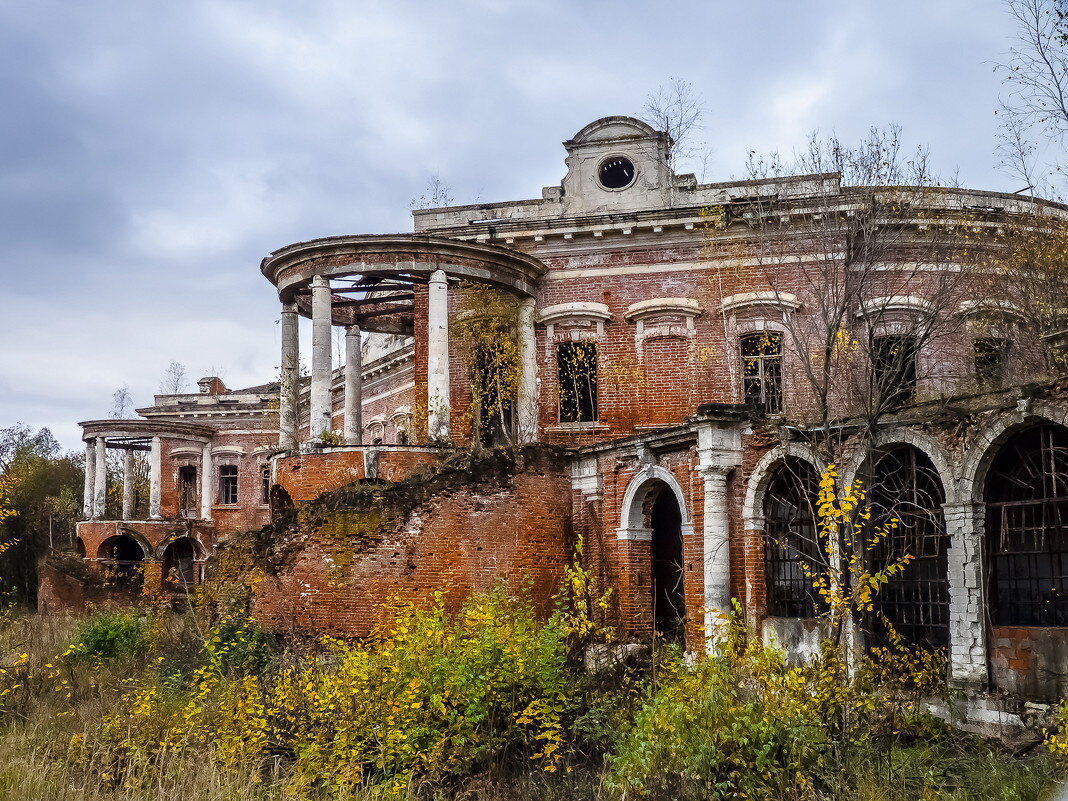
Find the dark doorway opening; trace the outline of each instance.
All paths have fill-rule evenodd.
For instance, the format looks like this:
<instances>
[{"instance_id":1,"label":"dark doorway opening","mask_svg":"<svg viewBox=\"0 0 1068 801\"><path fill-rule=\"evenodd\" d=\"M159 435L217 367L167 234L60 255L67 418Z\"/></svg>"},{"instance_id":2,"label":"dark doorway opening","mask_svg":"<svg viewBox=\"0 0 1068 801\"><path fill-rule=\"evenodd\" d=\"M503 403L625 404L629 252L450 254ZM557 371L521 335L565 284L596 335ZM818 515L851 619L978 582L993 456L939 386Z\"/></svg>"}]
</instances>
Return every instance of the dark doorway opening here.
<instances>
[{"instance_id":1,"label":"dark doorway opening","mask_svg":"<svg viewBox=\"0 0 1068 801\"><path fill-rule=\"evenodd\" d=\"M684 589L684 573L681 510L677 499L671 489L664 485L659 491L653 503L650 515L652 557L654 630L656 634L664 639L681 645L685 645L685 623L686 615Z\"/></svg>"},{"instance_id":2,"label":"dark doorway opening","mask_svg":"<svg viewBox=\"0 0 1068 801\"><path fill-rule=\"evenodd\" d=\"M196 559L197 551L195 542L186 536L175 540L166 547L163 556L163 573L168 589L179 592L189 592L198 581L198 564Z\"/></svg>"}]
</instances>

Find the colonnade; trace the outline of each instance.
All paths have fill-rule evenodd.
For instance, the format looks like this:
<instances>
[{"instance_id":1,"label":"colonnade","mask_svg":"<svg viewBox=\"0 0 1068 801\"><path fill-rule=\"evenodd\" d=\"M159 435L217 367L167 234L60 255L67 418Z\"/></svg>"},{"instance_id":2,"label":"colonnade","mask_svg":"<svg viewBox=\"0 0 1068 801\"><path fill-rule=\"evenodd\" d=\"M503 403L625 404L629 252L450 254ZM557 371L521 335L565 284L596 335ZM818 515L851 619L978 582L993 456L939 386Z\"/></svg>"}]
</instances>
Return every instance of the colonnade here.
<instances>
[{"instance_id":1,"label":"colonnade","mask_svg":"<svg viewBox=\"0 0 1068 801\"><path fill-rule=\"evenodd\" d=\"M428 284L426 341L415 346L426 348L427 433L430 442L445 442L451 438L450 356L449 351L449 286L446 270L438 269L430 274ZM331 387L333 370L332 349L332 298L329 278L316 276L311 279L311 371L309 393L309 439L315 440L333 429ZM299 344L298 306L295 302L283 303L281 324L280 446L287 450L296 450L299 444L300 405ZM521 300L517 323L520 364L516 403L518 441L527 442L535 440L537 411L535 321L534 298L526 297ZM363 445L361 331L358 324L345 325L343 422L342 433L346 446Z\"/></svg>"},{"instance_id":2,"label":"colonnade","mask_svg":"<svg viewBox=\"0 0 1068 801\"><path fill-rule=\"evenodd\" d=\"M86 442L84 498L83 512L86 519L104 519L106 505L107 477L106 451L109 445L107 436L96 436ZM121 520L132 519L134 512L134 452L146 450L144 446L123 441L110 446L123 451ZM149 519L161 519L162 445L161 436L153 436L147 449L149 453ZM211 520L213 491L213 476L210 443L204 443L201 455L200 478L200 519Z\"/></svg>"}]
</instances>

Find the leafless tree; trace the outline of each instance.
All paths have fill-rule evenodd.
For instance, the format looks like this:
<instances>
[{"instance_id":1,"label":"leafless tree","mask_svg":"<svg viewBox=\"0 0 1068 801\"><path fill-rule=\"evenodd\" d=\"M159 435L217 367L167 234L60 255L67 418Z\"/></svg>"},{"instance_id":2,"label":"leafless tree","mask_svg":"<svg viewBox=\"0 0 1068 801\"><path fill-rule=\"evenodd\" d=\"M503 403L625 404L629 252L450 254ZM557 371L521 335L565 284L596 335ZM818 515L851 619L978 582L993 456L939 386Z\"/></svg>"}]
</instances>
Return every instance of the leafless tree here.
<instances>
[{"instance_id":1,"label":"leafless tree","mask_svg":"<svg viewBox=\"0 0 1068 801\"><path fill-rule=\"evenodd\" d=\"M857 145L814 133L789 162L774 154L750 153L750 195L725 205L717 225L748 224L754 267L778 310L769 314L783 330L764 352L777 352L784 366L786 395L794 401L779 420L813 448L825 465L857 459L865 486L870 486L872 470L881 455L876 446L878 431L893 417L917 414L917 405L957 389L963 368L961 303L974 271L967 268L971 211L938 183L925 148L905 149L898 126L871 129ZM813 541L803 546L814 567L847 582L878 569L871 547L873 535L860 530L829 551ZM763 352L739 355L736 381L747 396ZM751 291L754 282L750 271L737 284ZM728 337L737 340L739 332L727 330Z\"/></svg>"},{"instance_id":2,"label":"leafless tree","mask_svg":"<svg viewBox=\"0 0 1068 801\"><path fill-rule=\"evenodd\" d=\"M125 419L130 417L133 410L133 399L128 385L123 385L115 390L113 394L112 405L110 412L110 419Z\"/></svg>"},{"instance_id":3,"label":"leafless tree","mask_svg":"<svg viewBox=\"0 0 1068 801\"><path fill-rule=\"evenodd\" d=\"M1062 0L1005 0L1005 6L1015 25L1014 43L1005 62L996 66L1005 74L1012 90L1004 106L1029 125L1038 125L1054 138L1061 141L1068 132L1068 29L1068 10Z\"/></svg>"},{"instance_id":4,"label":"leafless tree","mask_svg":"<svg viewBox=\"0 0 1068 801\"><path fill-rule=\"evenodd\" d=\"M172 361L164 372L159 388L160 394L180 394L186 390L188 383L188 374L184 365L176 361Z\"/></svg>"},{"instance_id":5,"label":"leafless tree","mask_svg":"<svg viewBox=\"0 0 1068 801\"><path fill-rule=\"evenodd\" d=\"M412 200L409 205L411 210L448 207L454 203L454 198L450 185L442 179L435 173L428 178L424 192L417 198Z\"/></svg>"},{"instance_id":6,"label":"leafless tree","mask_svg":"<svg viewBox=\"0 0 1068 801\"><path fill-rule=\"evenodd\" d=\"M703 100L695 91L690 83L678 76L674 76L651 92L646 98L641 117L657 130L666 132L674 144L669 156L676 164L681 161L696 163L700 179L703 180L711 158L711 150L705 142L695 141L702 128L702 120L706 111Z\"/></svg>"}]
</instances>

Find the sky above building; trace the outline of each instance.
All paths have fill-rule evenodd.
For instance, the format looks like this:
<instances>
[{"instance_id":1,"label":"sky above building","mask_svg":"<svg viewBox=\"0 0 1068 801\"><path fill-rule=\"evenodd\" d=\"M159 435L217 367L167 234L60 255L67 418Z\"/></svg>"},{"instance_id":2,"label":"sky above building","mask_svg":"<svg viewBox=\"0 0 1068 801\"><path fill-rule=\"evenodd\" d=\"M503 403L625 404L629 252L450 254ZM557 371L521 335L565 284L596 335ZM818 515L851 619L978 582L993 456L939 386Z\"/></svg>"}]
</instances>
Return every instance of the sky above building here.
<instances>
[{"instance_id":1,"label":"sky above building","mask_svg":"<svg viewBox=\"0 0 1068 801\"><path fill-rule=\"evenodd\" d=\"M562 143L592 119L617 114L641 116L647 94L676 75L689 82L707 110L697 138L709 146L705 182L743 177L747 151L791 153L813 129L856 141L871 125L901 124L906 143L928 145L936 169L973 188L1016 191L1019 182L997 169L994 109L1004 86L993 65L1007 53L1012 32L1005 10L996 0L751 2L640 3L617 0L464 0L409 2L226 0L172 2L0 0L0 293L5 347L0 351L0 425L49 426L67 448L79 447L78 421L108 416L116 388L128 384L136 405L148 405L170 361L186 365L190 380L218 374L231 388L263 383L278 375L278 299L258 268L261 257L286 244L324 235L411 231L410 207L434 174L447 183L456 203L534 198L564 175Z\"/></svg>"}]
</instances>

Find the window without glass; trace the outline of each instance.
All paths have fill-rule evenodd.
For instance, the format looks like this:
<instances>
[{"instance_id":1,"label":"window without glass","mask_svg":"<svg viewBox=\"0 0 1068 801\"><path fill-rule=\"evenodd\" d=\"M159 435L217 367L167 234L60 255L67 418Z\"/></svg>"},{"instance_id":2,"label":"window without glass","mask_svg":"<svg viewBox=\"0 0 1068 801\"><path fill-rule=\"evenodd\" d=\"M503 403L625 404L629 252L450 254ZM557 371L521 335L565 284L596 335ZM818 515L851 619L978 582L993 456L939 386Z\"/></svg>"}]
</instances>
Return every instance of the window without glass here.
<instances>
[{"instance_id":1,"label":"window without glass","mask_svg":"<svg viewBox=\"0 0 1068 801\"><path fill-rule=\"evenodd\" d=\"M819 477L814 467L801 459L789 459L780 467L769 485L764 498L765 534L765 566L769 616L813 618L821 607L819 593L813 586L813 577L827 559L821 552L815 514Z\"/></svg>"},{"instance_id":2,"label":"window without glass","mask_svg":"<svg viewBox=\"0 0 1068 801\"><path fill-rule=\"evenodd\" d=\"M590 341L560 343L557 350L558 376L560 392L559 405L560 421L565 423L584 422L593 422L597 420L597 343Z\"/></svg>"},{"instance_id":3,"label":"window without glass","mask_svg":"<svg viewBox=\"0 0 1068 801\"><path fill-rule=\"evenodd\" d=\"M974 340L975 374L978 385L983 388L997 388L1002 386L1004 381L1009 347L1009 340L996 337L985 337Z\"/></svg>"},{"instance_id":4,"label":"window without glass","mask_svg":"<svg viewBox=\"0 0 1068 801\"><path fill-rule=\"evenodd\" d=\"M197 481L197 472L195 466L180 466L179 471L179 494L180 516L185 517L194 517L197 513L197 499L196 495Z\"/></svg>"},{"instance_id":5,"label":"window without glass","mask_svg":"<svg viewBox=\"0 0 1068 801\"><path fill-rule=\"evenodd\" d=\"M237 465L222 465L219 469L219 504L236 504L238 501Z\"/></svg>"},{"instance_id":6,"label":"window without glass","mask_svg":"<svg viewBox=\"0 0 1068 801\"><path fill-rule=\"evenodd\" d=\"M740 341L743 364L743 388L744 402L753 409L764 414L779 414L782 410L782 334L771 331L760 331L741 336Z\"/></svg>"},{"instance_id":7,"label":"window without glass","mask_svg":"<svg viewBox=\"0 0 1068 801\"><path fill-rule=\"evenodd\" d=\"M888 405L897 405L910 402L914 397L917 379L917 366L916 362L917 348L915 338L907 335L888 335L874 338L872 342L871 358L873 391L875 398Z\"/></svg>"},{"instance_id":8,"label":"window without glass","mask_svg":"<svg viewBox=\"0 0 1068 801\"><path fill-rule=\"evenodd\" d=\"M264 464L261 469L261 499L260 503L263 505L269 505L271 480L271 472L269 464Z\"/></svg>"},{"instance_id":9,"label":"window without glass","mask_svg":"<svg viewBox=\"0 0 1068 801\"><path fill-rule=\"evenodd\" d=\"M985 489L989 578L990 616L994 626L1030 626L1057 627L1068 626L1068 429L1052 424L1043 424L1024 430L1005 443L990 466Z\"/></svg>"}]
</instances>

